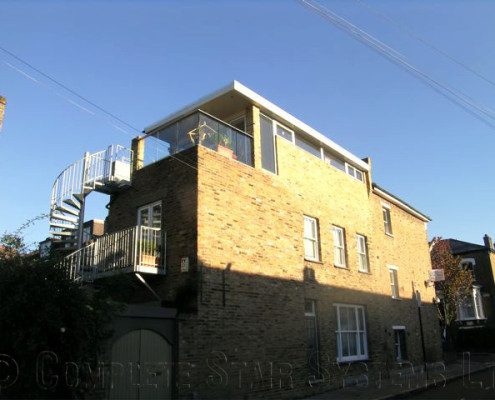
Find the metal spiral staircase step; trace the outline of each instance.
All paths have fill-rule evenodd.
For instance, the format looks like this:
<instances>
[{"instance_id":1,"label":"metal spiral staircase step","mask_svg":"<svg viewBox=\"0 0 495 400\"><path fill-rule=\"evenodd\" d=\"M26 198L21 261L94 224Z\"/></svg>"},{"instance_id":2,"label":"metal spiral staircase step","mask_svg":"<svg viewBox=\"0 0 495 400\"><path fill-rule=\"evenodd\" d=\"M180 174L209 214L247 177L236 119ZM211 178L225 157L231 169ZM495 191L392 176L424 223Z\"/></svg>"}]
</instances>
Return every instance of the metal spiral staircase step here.
<instances>
[{"instance_id":1,"label":"metal spiral staircase step","mask_svg":"<svg viewBox=\"0 0 495 400\"><path fill-rule=\"evenodd\" d=\"M64 203L69 205L75 208L80 209L81 209L81 201L80 201L74 197L73 197L62 200Z\"/></svg>"},{"instance_id":2,"label":"metal spiral staircase step","mask_svg":"<svg viewBox=\"0 0 495 400\"><path fill-rule=\"evenodd\" d=\"M77 216L79 216L80 210L71 208L64 205L58 205L57 207L56 205L56 210L60 211Z\"/></svg>"},{"instance_id":3,"label":"metal spiral staircase step","mask_svg":"<svg viewBox=\"0 0 495 400\"><path fill-rule=\"evenodd\" d=\"M53 220L61 220L76 224L77 224L79 219L75 216L69 215L67 215L60 213L52 211L50 214L50 218Z\"/></svg>"},{"instance_id":4,"label":"metal spiral staircase step","mask_svg":"<svg viewBox=\"0 0 495 400\"><path fill-rule=\"evenodd\" d=\"M70 223L54 222L50 221L49 225L52 227L59 228L61 228L65 230L70 230L72 231L77 230L77 225L72 223Z\"/></svg>"}]
</instances>

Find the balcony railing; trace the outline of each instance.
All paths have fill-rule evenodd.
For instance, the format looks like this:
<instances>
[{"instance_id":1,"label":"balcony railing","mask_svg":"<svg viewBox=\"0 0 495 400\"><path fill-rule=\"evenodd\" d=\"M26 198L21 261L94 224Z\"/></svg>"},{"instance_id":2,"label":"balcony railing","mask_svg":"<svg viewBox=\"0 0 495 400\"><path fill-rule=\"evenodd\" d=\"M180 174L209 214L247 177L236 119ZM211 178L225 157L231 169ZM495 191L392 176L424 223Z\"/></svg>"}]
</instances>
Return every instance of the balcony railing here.
<instances>
[{"instance_id":1,"label":"balcony railing","mask_svg":"<svg viewBox=\"0 0 495 400\"><path fill-rule=\"evenodd\" d=\"M59 266L66 269L71 279L89 281L116 273L135 272L140 272L158 274L165 274L164 260L166 239L166 234L157 228L142 226L136 226L103 236L86 246L68 255L60 262Z\"/></svg>"},{"instance_id":2,"label":"balcony railing","mask_svg":"<svg viewBox=\"0 0 495 400\"><path fill-rule=\"evenodd\" d=\"M197 110L187 116L173 122L148 135L144 139L144 157L143 164L148 165L159 160L199 144L219 152L224 155L248 165L253 166L253 139L251 135L228 124L223 121L200 110Z\"/></svg>"}]
</instances>

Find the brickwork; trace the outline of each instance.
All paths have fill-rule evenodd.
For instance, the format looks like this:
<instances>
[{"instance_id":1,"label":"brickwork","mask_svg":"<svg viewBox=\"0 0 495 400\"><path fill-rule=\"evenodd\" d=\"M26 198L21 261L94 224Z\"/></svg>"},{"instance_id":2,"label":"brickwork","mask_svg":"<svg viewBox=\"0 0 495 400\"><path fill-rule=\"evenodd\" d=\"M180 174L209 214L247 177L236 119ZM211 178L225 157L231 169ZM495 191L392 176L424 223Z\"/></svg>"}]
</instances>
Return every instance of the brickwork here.
<instances>
[{"instance_id":1,"label":"brickwork","mask_svg":"<svg viewBox=\"0 0 495 400\"><path fill-rule=\"evenodd\" d=\"M253 398L293 398L323 391L341 385L343 374L360 375L368 368L376 376L395 367L393 326L405 326L409 360L416 364L422 362L417 305L412 295L418 290L423 300L422 313L428 358L432 362L440 357L440 341L432 288L425 287L430 262L424 222L372 192L370 182L363 183L323 162L280 137L276 138L278 175L260 170L259 125L259 110L254 106L248 114L248 130L254 134L255 169L200 146L180 153L194 169L169 158L135 171L130 189L112 197L107 226L109 232L136 224L136 213L139 206L161 200L163 207L162 227L167 233L166 276L153 280L152 284L163 298L181 307L184 298L178 294L185 290L196 305L194 312L181 312L179 318L177 360L177 390L179 398ZM336 365L336 304L364 305L369 359L367 366L361 363ZM307 329L304 311L305 299L316 300L322 375L322 381L312 385L308 384ZM320 262L304 260L303 215L317 218L319 226ZM332 224L345 229L347 269L335 267ZM358 272L357 233L367 237L370 264L369 273ZM392 299L389 272L390 264L398 268L400 299ZM382 211L383 202L390 207L394 236L385 235ZM189 256L191 263L190 273L180 273L180 257Z\"/></svg>"}]
</instances>

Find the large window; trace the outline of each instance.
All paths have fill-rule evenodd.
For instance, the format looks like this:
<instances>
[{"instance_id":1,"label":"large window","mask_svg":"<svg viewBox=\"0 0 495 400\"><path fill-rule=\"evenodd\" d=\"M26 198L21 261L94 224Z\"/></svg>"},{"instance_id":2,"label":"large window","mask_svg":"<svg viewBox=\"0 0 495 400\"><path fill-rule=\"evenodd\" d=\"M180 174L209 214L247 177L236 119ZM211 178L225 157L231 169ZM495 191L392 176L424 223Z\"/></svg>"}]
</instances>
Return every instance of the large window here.
<instances>
[{"instance_id":1,"label":"large window","mask_svg":"<svg viewBox=\"0 0 495 400\"><path fill-rule=\"evenodd\" d=\"M358 233L357 238L357 242L358 264L358 270L361 272L369 272L368 254L367 247L367 241L365 236L363 235L359 235Z\"/></svg>"},{"instance_id":2,"label":"large window","mask_svg":"<svg viewBox=\"0 0 495 400\"><path fill-rule=\"evenodd\" d=\"M408 356L407 357L406 335L406 331L404 326L393 326L394 338L394 349L395 357L396 361L402 361L407 360Z\"/></svg>"},{"instance_id":3,"label":"large window","mask_svg":"<svg viewBox=\"0 0 495 400\"><path fill-rule=\"evenodd\" d=\"M155 228L161 228L161 214L162 210L161 206L161 202L154 203L143 206L138 209L138 225L143 226Z\"/></svg>"},{"instance_id":4,"label":"large window","mask_svg":"<svg viewBox=\"0 0 495 400\"><path fill-rule=\"evenodd\" d=\"M305 259L312 261L319 261L319 256L318 233L318 224L316 219L308 216L304 216L304 249Z\"/></svg>"},{"instance_id":5,"label":"large window","mask_svg":"<svg viewBox=\"0 0 495 400\"><path fill-rule=\"evenodd\" d=\"M397 267L393 266L388 266L389 272L392 298L396 299L400 299L399 288L398 275L398 271Z\"/></svg>"},{"instance_id":6,"label":"large window","mask_svg":"<svg viewBox=\"0 0 495 400\"><path fill-rule=\"evenodd\" d=\"M342 268L346 268L346 259L345 242L345 238L344 229L340 227L334 226L332 228L333 235L334 249L334 266Z\"/></svg>"},{"instance_id":7,"label":"large window","mask_svg":"<svg viewBox=\"0 0 495 400\"><path fill-rule=\"evenodd\" d=\"M384 224L384 228L385 232L388 236L393 234L392 227L391 216L390 207L383 205L382 208Z\"/></svg>"},{"instance_id":8,"label":"large window","mask_svg":"<svg viewBox=\"0 0 495 400\"><path fill-rule=\"evenodd\" d=\"M458 308L458 320L463 321L472 320L485 319L485 316L482 302L482 298L479 286L473 286L472 294L459 303Z\"/></svg>"},{"instance_id":9,"label":"large window","mask_svg":"<svg viewBox=\"0 0 495 400\"><path fill-rule=\"evenodd\" d=\"M307 332L307 348L308 364L310 372L310 382L321 378L319 354L319 349L318 330L316 308L316 304L315 300L305 299L305 313Z\"/></svg>"},{"instance_id":10,"label":"large window","mask_svg":"<svg viewBox=\"0 0 495 400\"><path fill-rule=\"evenodd\" d=\"M295 144L302 149L317 157L321 159L321 149L319 146L312 143L305 139L304 139L298 135L296 135L295 140Z\"/></svg>"},{"instance_id":11,"label":"large window","mask_svg":"<svg viewBox=\"0 0 495 400\"><path fill-rule=\"evenodd\" d=\"M263 115L260 115L261 144L261 160L262 168L269 171L273 173L277 173L276 166L276 159L275 144L273 132L273 121L269 118Z\"/></svg>"},{"instance_id":12,"label":"large window","mask_svg":"<svg viewBox=\"0 0 495 400\"><path fill-rule=\"evenodd\" d=\"M368 358L367 337L364 310L363 306L336 304L337 329L336 331L337 351L337 360L341 362L346 361L364 360Z\"/></svg>"}]
</instances>

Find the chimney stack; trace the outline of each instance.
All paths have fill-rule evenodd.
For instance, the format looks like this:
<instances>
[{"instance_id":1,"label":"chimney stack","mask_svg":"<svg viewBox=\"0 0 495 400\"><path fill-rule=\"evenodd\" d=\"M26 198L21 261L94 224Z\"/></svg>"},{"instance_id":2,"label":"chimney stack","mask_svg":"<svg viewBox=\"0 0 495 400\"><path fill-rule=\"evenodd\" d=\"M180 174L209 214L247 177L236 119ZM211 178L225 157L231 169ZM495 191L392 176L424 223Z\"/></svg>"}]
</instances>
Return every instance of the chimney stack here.
<instances>
[{"instance_id":1,"label":"chimney stack","mask_svg":"<svg viewBox=\"0 0 495 400\"><path fill-rule=\"evenodd\" d=\"M0 131L1 133L4 116L6 104L6 98L2 96L0 96Z\"/></svg>"},{"instance_id":2,"label":"chimney stack","mask_svg":"<svg viewBox=\"0 0 495 400\"><path fill-rule=\"evenodd\" d=\"M484 244L487 249L494 250L493 244L493 240L492 239L489 235L485 234L483 238L484 242Z\"/></svg>"}]
</instances>

